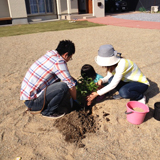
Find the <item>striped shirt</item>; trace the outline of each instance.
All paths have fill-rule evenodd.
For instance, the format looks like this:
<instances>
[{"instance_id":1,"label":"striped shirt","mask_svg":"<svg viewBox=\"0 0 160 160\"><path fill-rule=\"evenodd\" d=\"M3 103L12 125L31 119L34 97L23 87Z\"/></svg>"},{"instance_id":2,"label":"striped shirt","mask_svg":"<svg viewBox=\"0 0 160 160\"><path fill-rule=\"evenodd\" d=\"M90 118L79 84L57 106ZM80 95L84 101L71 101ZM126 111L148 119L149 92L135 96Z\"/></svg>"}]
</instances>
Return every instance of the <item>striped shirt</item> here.
<instances>
[{"instance_id":1,"label":"striped shirt","mask_svg":"<svg viewBox=\"0 0 160 160\"><path fill-rule=\"evenodd\" d=\"M75 84L75 83L69 72L67 65L67 64L63 58L54 50L50 51L48 51L45 55L40 58L34 63L32 65L27 72L24 78L21 86L20 99L21 100L29 100L37 98L47 86L48 86L59 80L63 81L64 82L68 85L69 88L71 88L76 85Z\"/></svg>"},{"instance_id":2,"label":"striped shirt","mask_svg":"<svg viewBox=\"0 0 160 160\"><path fill-rule=\"evenodd\" d=\"M121 59L116 68L116 72L120 72L118 71L122 72L122 81L127 82L133 81L143 83L147 85L149 85L149 82L148 81L141 71L136 64L131 61L132 60L125 59ZM115 72L112 73L115 74Z\"/></svg>"},{"instance_id":3,"label":"striped shirt","mask_svg":"<svg viewBox=\"0 0 160 160\"><path fill-rule=\"evenodd\" d=\"M143 74L136 64L132 62L133 61L127 59L121 58L119 62L118 63L117 67L115 69L112 73L108 72L106 77L105 75L105 77L101 79L103 82L104 83L108 82L108 80L111 76L115 75L114 76L111 82L106 86L96 92L100 95L102 95L110 91L116 87L121 80L125 82L138 82L143 83L147 85L149 85L149 83L147 79Z\"/></svg>"}]
</instances>

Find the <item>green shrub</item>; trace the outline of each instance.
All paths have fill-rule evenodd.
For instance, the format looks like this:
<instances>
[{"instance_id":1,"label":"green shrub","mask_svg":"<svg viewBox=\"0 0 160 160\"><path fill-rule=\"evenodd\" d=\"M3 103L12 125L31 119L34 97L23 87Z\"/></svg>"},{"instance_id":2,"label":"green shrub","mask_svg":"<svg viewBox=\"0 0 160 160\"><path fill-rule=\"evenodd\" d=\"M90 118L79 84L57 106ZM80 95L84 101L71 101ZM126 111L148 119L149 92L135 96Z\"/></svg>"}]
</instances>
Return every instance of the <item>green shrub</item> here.
<instances>
[{"instance_id":1,"label":"green shrub","mask_svg":"<svg viewBox=\"0 0 160 160\"><path fill-rule=\"evenodd\" d=\"M141 7L140 6L139 11L143 12L147 10L143 7Z\"/></svg>"},{"instance_id":2,"label":"green shrub","mask_svg":"<svg viewBox=\"0 0 160 160\"><path fill-rule=\"evenodd\" d=\"M78 79L78 83L76 87L77 91L77 99L79 102L81 104L85 102L87 96L91 94L92 92L96 91L98 87L91 78L85 77L84 79L81 75Z\"/></svg>"}]
</instances>

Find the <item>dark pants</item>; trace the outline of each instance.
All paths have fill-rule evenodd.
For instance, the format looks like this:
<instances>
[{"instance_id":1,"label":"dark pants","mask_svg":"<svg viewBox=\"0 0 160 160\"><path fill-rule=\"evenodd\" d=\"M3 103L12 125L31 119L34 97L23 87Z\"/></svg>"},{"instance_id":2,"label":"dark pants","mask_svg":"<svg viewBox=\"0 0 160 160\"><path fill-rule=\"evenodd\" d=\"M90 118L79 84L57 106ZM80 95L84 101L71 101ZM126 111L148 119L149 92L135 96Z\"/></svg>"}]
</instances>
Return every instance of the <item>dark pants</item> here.
<instances>
[{"instance_id":1,"label":"dark pants","mask_svg":"<svg viewBox=\"0 0 160 160\"><path fill-rule=\"evenodd\" d=\"M119 91L120 96L123 98L134 100L138 101L139 100L143 98L144 94L144 92L148 89L148 85L138 82L128 82L120 81L116 88L114 88L118 91ZM113 75L108 81L109 84L112 81L113 77Z\"/></svg>"},{"instance_id":2,"label":"dark pants","mask_svg":"<svg viewBox=\"0 0 160 160\"><path fill-rule=\"evenodd\" d=\"M42 112L41 111L42 115L46 115L47 116L53 114L59 106L59 105L63 100L67 94L69 90L69 89L66 83L62 82L57 82L47 87L45 99L45 106ZM29 100L25 101L25 105L29 108L31 108L32 111L40 111L42 109L44 101L44 90L39 97L33 100Z\"/></svg>"}]
</instances>

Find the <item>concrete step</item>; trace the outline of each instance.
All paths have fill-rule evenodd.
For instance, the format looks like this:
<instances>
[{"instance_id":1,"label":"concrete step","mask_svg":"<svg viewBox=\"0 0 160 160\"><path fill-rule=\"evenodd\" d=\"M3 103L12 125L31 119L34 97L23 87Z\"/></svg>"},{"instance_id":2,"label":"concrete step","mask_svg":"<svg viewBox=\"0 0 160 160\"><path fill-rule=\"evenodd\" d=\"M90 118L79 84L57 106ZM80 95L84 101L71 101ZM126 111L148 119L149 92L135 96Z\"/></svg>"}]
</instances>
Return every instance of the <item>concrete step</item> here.
<instances>
[{"instance_id":1,"label":"concrete step","mask_svg":"<svg viewBox=\"0 0 160 160\"><path fill-rule=\"evenodd\" d=\"M71 15L63 15L62 14L61 19L66 20L64 19L69 20L73 20L84 19L97 18L91 14L73 14Z\"/></svg>"}]
</instances>

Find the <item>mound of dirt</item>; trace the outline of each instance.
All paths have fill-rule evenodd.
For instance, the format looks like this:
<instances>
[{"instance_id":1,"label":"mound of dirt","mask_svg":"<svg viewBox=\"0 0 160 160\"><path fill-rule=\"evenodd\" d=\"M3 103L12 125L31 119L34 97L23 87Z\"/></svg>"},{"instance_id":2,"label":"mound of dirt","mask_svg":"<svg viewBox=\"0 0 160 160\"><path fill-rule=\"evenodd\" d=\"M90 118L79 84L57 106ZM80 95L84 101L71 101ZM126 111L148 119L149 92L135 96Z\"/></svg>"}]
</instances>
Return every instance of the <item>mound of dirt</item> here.
<instances>
[{"instance_id":1,"label":"mound of dirt","mask_svg":"<svg viewBox=\"0 0 160 160\"><path fill-rule=\"evenodd\" d=\"M74 111L68 114L61 118L56 120L54 124L58 129L65 137L65 140L68 142L72 143L76 143L76 145L80 147L84 147L84 146L81 141L85 136L86 133L95 133L96 131L96 125L95 120L93 115L89 113L84 110L80 111Z\"/></svg>"}]
</instances>

